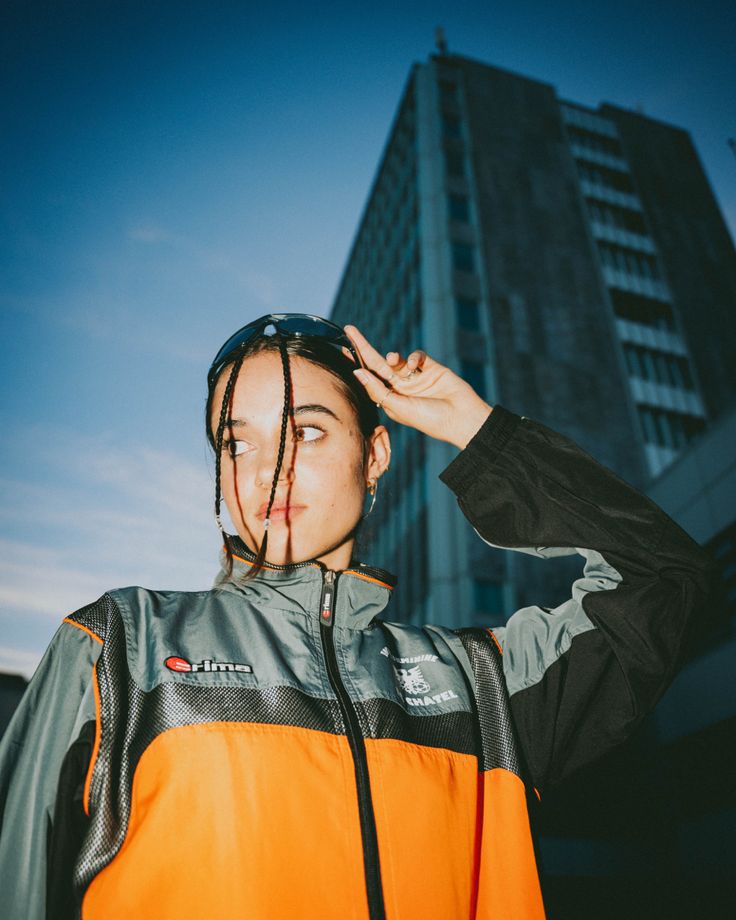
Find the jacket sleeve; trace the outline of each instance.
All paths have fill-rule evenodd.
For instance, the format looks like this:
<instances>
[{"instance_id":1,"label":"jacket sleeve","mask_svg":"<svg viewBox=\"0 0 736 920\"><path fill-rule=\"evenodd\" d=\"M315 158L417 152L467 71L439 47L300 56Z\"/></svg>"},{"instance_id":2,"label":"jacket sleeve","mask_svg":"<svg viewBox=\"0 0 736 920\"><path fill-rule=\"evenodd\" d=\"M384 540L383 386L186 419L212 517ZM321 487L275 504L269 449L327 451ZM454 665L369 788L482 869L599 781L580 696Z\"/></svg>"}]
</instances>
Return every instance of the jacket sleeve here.
<instances>
[{"instance_id":1,"label":"jacket sleeve","mask_svg":"<svg viewBox=\"0 0 736 920\"><path fill-rule=\"evenodd\" d=\"M70 865L76 852L75 843L84 814L82 808L82 791L94 741L95 707L93 670L101 648L101 640L88 630L66 619L59 627L27 688L0 743L0 890L2 894L2 915L5 920L43 920L47 915L47 899L53 907L50 916L67 916L66 904L71 898ZM66 879L58 879L58 868L66 867Z\"/></svg>"},{"instance_id":2,"label":"jacket sleeve","mask_svg":"<svg viewBox=\"0 0 736 920\"><path fill-rule=\"evenodd\" d=\"M571 597L553 609L533 605L516 611L502 628L492 630L502 647L504 671L515 728L532 782L539 790L557 783L624 740L658 700L676 672L694 629L701 628L714 569L709 557L659 506L585 452L572 440L535 421L496 405L483 426L439 477L455 492L460 508L481 538L490 545L529 553L545 558L578 552L585 560L582 576L572 583Z\"/></svg>"}]
</instances>

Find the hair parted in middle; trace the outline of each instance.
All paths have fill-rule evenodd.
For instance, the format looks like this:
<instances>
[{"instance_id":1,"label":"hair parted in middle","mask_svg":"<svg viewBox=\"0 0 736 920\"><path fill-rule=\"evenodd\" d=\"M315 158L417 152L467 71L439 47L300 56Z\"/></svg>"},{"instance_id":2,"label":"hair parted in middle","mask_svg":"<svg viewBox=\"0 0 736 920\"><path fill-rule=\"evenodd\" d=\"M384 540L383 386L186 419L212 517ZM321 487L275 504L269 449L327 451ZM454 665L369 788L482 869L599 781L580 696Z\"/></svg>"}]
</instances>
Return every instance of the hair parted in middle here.
<instances>
[{"instance_id":1,"label":"hair parted in middle","mask_svg":"<svg viewBox=\"0 0 736 920\"><path fill-rule=\"evenodd\" d=\"M215 454L215 516L223 538L228 576L232 573L233 561L232 537L224 531L221 520L221 471L225 431L230 424L235 387L243 362L262 352L279 352L282 362L284 386L284 397L278 457L271 488L267 516L273 502L285 452L287 431L292 420L291 378L289 356L305 359L327 371L334 377L339 390L353 408L363 441L363 469L368 459L371 435L379 423L378 410L361 384L352 373L357 365L335 346L316 337L290 335L277 332L270 335L261 334L253 337L237 353L233 360L224 366L208 391L205 414L207 438ZM247 581L255 577L265 565L268 540L267 528L249 571L239 580ZM227 379L221 403L216 429L211 428L215 389L219 380L227 374Z\"/></svg>"}]
</instances>

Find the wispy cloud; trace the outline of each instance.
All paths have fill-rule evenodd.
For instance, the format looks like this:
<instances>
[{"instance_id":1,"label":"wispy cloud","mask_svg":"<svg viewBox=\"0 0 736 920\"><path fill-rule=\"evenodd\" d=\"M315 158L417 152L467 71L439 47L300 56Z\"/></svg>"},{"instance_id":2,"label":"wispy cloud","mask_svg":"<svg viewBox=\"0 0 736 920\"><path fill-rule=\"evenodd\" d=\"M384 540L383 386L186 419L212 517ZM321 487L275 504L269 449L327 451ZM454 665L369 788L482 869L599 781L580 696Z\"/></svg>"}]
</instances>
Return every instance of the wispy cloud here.
<instances>
[{"instance_id":1,"label":"wispy cloud","mask_svg":"<svg viewBox=\"0 0 736 920\"><path fill-rule=\"evenodd\" d=\"M0 604L4 609L15 611L18 615L40 613L59 620L68 613L97 597L112 585L104 580L111 572L93 568L93 563L86 569L82 564L84 560L80 558L76 567L63 549L58 550L21 541L3 540L0 544Z\"/></svg>"},{"instance_id":2,"label":"wispy cloud","mask_svg":"<svg viewBox=\"0 0 736 920\"><path fill-rule=\"evenodd\" d=\"M6 537L0 540L0 608L13 623L18 646L26 649L31 640L31 623L41 616L55 622L114 587L130 584L166 589L197 590L211 585L217 566L219 536L212 517L211 480L203 460L201 465L188 462L173 452L153 449L144 444L112 444L104 437L75 436L72 432L58 431L51 436L55 445L54 464L64 483L31 482L18 479L0 481L3 498L0 525ZM18 656L36 654L35 662L43 649L17 650ZM38 434L31 428L23 434L31 444ZM26 621L29 641L23 640Z\"/></svg>"}]
</instances>

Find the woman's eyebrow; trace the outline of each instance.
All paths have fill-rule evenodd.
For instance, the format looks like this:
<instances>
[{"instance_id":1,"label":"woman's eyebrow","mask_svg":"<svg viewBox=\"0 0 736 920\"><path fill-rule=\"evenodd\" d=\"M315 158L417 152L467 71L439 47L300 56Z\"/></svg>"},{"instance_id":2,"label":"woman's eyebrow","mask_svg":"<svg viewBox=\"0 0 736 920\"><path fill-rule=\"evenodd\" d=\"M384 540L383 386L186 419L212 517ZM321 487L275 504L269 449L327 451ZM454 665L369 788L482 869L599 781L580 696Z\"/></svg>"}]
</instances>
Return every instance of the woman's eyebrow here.
<instances>
[{"instance_id":1,"label":"woman's eyebrow","mask_svg":"<svg viewBox=\"0 0 736 920\"><path fill-rule=\"evenodd\" d=\"M332 417L338 421L340 421L339 417L329 408L321 404L307 404L298 406L293 409L292 414L295 415L307 413L317 413L326 414Z\"/></svg>"},{"instance_id":2,"label":"woman's eyebrow","mask_svg":"<svg viewBox=\"0 0 736 920\"><path fill-rule=\"evenodd\" d=\"M340 418L329 408L321 404L305 404L293 408L291 415L295 416L308 413L325 414L330 416L339 422ZM246 427L248 423L245 419L238 419L234 418L229 421L229 427L234 428L242 428Z\"/></svg>"}]
</instances>

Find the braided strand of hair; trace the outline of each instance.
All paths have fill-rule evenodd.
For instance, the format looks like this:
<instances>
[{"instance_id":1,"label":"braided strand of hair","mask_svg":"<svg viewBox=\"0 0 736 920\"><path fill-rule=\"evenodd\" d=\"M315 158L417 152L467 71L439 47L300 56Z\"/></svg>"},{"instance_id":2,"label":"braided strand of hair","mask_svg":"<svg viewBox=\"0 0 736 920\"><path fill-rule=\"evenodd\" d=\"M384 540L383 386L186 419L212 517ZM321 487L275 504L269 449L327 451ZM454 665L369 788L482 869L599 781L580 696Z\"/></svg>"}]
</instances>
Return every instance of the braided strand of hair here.
<instances>
[{"instance_id":1,"label":"braided strand of hair","mask_svg":"<svg viewBox=\"0 0 736 920\"><path fill-rule=\"evenodd\" d=\"M287 430L291 419L291 379L288 355L283 337L277 332L284 382L284 402L281 425L279 449L276 466L272 482L271 490L264 523L264 534L253 567L246 577L250 577L262 568L266 556L271 510L275 496L285 451Z\"/></svg>"},{"instance_id":2,"label":"braided strand of hair","mask_svg":"<svg viewBox=\"0 0 736 920\"><path fill-rule=\"evenodd\" d=\"M215 441L215 518L223 538L227 560L227 570L229 575L232 570L233 558L229 539L224 530L221 519L221 470L222 452L225 428L231 417L234 386L244 359L242 355L233 365L229 375L223 396Z\"/></svg>"}]
</instances>

